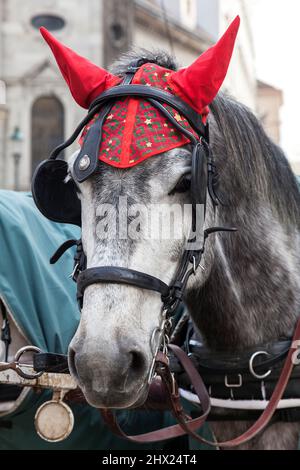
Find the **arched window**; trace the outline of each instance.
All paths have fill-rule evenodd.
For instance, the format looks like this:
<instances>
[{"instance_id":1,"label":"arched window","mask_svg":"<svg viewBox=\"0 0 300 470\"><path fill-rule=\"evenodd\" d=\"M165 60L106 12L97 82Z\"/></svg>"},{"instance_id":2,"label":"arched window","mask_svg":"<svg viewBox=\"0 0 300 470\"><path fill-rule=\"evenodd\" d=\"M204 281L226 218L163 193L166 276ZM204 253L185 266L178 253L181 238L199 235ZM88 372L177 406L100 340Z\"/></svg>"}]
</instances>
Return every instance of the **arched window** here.
<instances>
[{"instance_id":1,"label":"arched window","mask_svg":"<svg viewBox=\"0 0 300 470\"><path fill-rule=\"evenodd\" d=\"M32 174L40 162L48 157L50 152L58 145L64 141L64 109L62 103L56 97L50 96L45 96L37 99L34 103L32 109Z\"/></svg>"}]
</instances>

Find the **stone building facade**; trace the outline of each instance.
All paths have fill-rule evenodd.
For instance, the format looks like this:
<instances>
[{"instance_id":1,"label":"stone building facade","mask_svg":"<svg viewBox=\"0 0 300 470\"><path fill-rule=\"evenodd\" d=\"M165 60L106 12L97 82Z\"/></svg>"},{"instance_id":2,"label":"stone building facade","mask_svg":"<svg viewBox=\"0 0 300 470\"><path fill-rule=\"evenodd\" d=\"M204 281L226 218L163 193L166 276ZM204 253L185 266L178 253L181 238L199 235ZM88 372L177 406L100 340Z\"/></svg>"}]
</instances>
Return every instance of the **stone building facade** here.
<instances>
[{"instance_id":1,"label":"stone building facade","mask_svg":"<svg viewBox=\"0 0 300 470\"><path fill-rule=\"evenodd\" d=\"M41 39L38 29L32 24L39 15L51 15L54 22L56 16L64 22L64 27L53 32L60 40L69 44L81 54L86 56L96 63L102 63L102 37L99 19L101 15L101 3L97 0L89 0L88 6L79 0L28 0L21 2L17 0L0 0L0 78L5 83L6 93L6 103L4 115L0 121L2 140L0 144L0 158L1 164L0 187L14 188L15 162L13 156L17 150L20 154L19 173L20 189L29 189L33 169L38 161L46 158L51 148L59 143L60 138L69 135L83 115L83 110L76 106L56 66L47 46ZM22 141L18 143L11 141L16 128L19 128ZM34 113L43 119L43 123L34 118Z\"/></svg>"}]
</instances>

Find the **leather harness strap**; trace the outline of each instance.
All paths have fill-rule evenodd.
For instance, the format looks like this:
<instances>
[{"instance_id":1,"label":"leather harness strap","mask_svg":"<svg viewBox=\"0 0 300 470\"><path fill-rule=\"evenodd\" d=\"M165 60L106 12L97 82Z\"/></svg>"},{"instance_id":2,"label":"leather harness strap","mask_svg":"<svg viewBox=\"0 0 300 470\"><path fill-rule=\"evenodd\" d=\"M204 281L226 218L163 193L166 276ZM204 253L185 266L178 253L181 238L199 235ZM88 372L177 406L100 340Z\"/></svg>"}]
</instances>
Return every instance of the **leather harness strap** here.
<instances>
[{"instance_id":1,"label":"leather harness strap","mask_svg":"<svg viewBox=\"0 0 300 470\"><path fill-rule=\"evenodd\" d=\"M169 439L187 434L202 443L217 447L230 448L238 446L247 442L259 434L268 425L276 410L277 406L283 395L291 376L294 365L293 357L298 348L298 342L300 339L300 318L297 324L292 343L278 382L267 407L255 423L244 433L240 436L231 440L223 442L212 442L205 439L198 435L195 431L200 428L207 418L210 410L210 401L205 387L197 371L185 352L175 345L168 345L182 365L189 377L201 404L203 413L201 416L195 419L185 419L187 418L179 402L179 397L177 387L172 389L174 383L170 378L171 374L167 367L161 376L167 391L167 395L171 398L170 403L174 415L180 424L137 436L128 436L120 429L115 416L111 410L101 410L102 416L113 432L122 437L128 440L141 443L151 442Z\"/></svg>"},{"instance_id":2,"label":"leather harness strap","mask_svg":"<svg viewBox=\"0 0 300 470\"><path fill-rule=\"evenodd\" d=\"M286 388L294 367L294 355L298 348L300 337L300 320L299 318L295 331L293 339L287 358L285 362L279 379L268 405L259 418L247 431L240 436L232 440L226 441L222 443L219 443L219 446L227 448L236 447L249 441L260 433L267 426L275 412L278 404L282 397Z\"/></svg>"}]
</instances>

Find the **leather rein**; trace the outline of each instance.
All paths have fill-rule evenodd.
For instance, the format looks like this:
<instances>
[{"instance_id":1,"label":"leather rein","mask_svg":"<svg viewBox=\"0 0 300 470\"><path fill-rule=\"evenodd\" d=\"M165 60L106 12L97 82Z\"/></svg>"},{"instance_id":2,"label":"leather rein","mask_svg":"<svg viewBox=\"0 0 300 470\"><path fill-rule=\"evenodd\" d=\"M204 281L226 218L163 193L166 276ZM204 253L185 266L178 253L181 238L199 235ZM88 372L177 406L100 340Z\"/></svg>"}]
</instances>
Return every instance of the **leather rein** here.
<instances>
[{"instance_id":1,"label":"leather rein","mask_svg":"<svg viewBox=\"0 0 300 470\"><path fill-rule=\"evenodd\" d=\"M210 399L205 386L197 370L185 352L179 346L170 343L168 347L176 357L180 363L188 376L201 405L202 414L196 418L192 419L185 413L180 401L180 397L177 384L173 374L170 370L167 356L159 351L156 357L156 372L161 381L165 394L165 398L178 424L140 435L130 436L123 432L118 423L113 411L106 409L102 409L101 413L105 421L114 433L130 441L141 443L147 443L164 440L181 436L186 434L200 442L211 446L225 448L232 448L246 443L263 431L270 422L277 408L279 402L283 396L291 376L295 364L294 359L295 354L299 351L300 329L300 318L297 324L292 342L278 381L267 406L263 412L253 425L245 432L241 435L231 440L222 442L210 441L202 437L196 432L204 424L208 417L211 409Z\"/></svg>"}]
</instances>

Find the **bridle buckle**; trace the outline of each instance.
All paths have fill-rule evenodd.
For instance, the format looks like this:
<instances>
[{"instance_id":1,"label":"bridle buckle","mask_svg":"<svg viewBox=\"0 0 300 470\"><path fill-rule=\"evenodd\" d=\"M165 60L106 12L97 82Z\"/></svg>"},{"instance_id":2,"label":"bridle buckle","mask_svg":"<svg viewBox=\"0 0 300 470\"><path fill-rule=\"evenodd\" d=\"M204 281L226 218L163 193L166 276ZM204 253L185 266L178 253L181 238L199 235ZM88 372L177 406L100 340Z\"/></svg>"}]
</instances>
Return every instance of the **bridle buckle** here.
<instances>
[{"instance_id":1,"label":"bridle buckle","mask_svg":"<svg viewBox=\"0 0 300 470\"><path fill-rule=\"evenodd\" d=\"M76 281L76 276L79 272L79 263L76 263L73 269L73 270L69 276L69 278L70 278L75 281Z\"/></svg>"}]
</instances>

